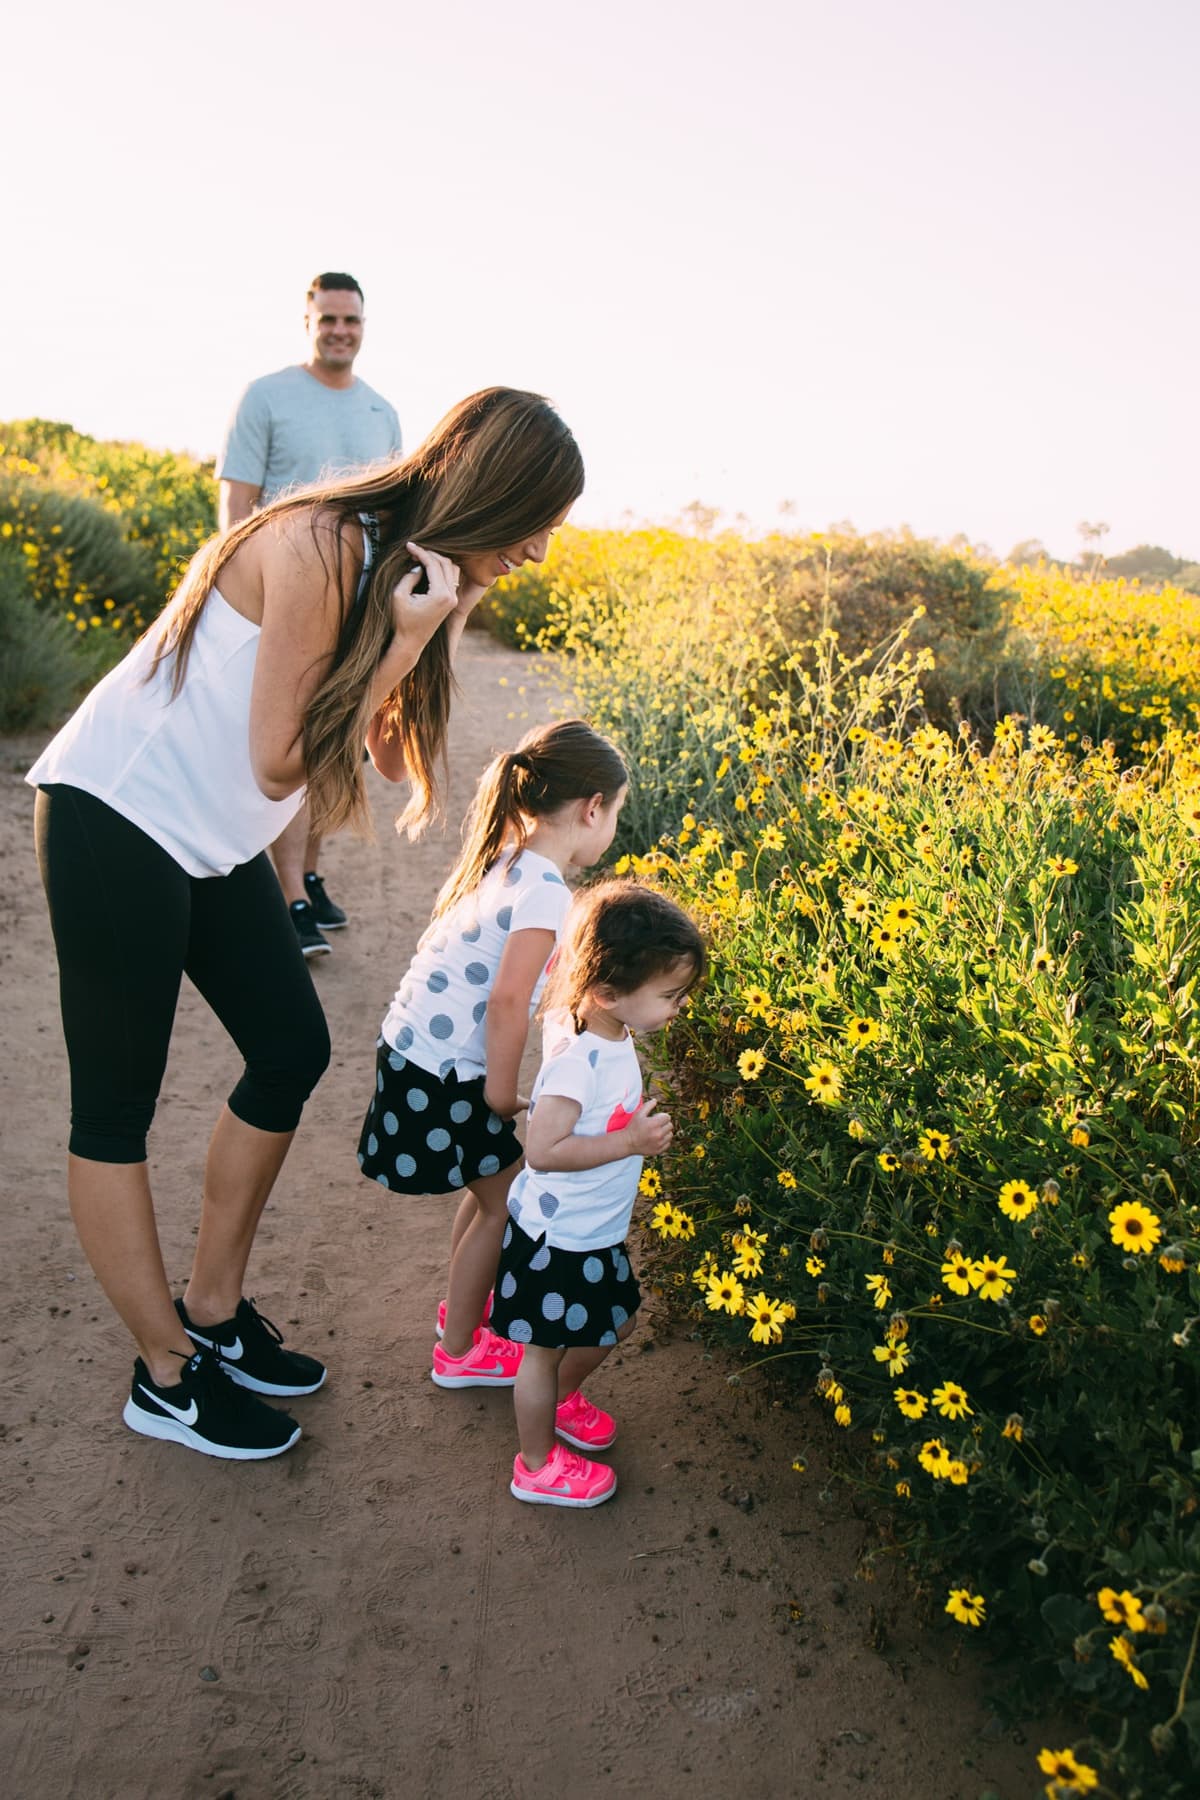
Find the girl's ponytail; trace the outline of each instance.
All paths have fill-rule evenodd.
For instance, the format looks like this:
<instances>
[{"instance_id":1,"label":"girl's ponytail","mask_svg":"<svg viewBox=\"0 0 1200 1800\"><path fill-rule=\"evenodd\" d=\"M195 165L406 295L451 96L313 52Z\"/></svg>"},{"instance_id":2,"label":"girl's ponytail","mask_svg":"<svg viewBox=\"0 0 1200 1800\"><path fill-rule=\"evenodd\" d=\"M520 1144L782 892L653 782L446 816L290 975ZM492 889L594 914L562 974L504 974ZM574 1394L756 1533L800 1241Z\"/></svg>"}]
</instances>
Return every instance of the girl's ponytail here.
<instances>
[{"instance_id":1,"label":"girl's ponytail","mask_svg":"<svg viewBox=\"0 0 1200 1800\"><path fill-rule=\"evenodd\" d=\"M516 749L498 754L482 776L463 826L464 847L435 904L433 918L438 918L478 886L507 845L515 857L524 846L528 836L528 820L544 817L575 801L601 794L608 804L629 780L625 766L614 746L581 720L566 720L528 732Z\"/></svg>"}]
</instances>

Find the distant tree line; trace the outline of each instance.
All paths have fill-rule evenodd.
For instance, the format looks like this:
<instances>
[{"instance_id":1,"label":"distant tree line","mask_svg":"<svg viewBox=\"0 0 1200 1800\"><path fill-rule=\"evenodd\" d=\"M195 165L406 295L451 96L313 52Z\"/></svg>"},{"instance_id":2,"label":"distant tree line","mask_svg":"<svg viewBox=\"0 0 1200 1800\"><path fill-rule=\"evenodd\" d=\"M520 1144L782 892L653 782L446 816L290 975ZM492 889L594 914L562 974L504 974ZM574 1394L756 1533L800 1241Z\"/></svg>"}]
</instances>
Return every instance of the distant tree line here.
<instances>
[{"instance_id":1,"label":"distant tree line","mask_svg":"<svg viewBox=\"0 0 1200 1800\"><path fill-rule=\"evenodd\" d=\"M1006 560L1016 566L1035 564L1040 560L1063 568L1082 567L1091 578L1099 574L1138 581L1147 586L1158 587L1172 585L1200 594L1200 561L1174 555L1162 546L1142 544L1118 555L1104 555L1100 549L1100 539L1108 528L1102 525L1079 527L1085 543L1078 560L1074 563L1053 558L1039 539L1026 539L1013 546Z\"/></svg>"}]
</instances>

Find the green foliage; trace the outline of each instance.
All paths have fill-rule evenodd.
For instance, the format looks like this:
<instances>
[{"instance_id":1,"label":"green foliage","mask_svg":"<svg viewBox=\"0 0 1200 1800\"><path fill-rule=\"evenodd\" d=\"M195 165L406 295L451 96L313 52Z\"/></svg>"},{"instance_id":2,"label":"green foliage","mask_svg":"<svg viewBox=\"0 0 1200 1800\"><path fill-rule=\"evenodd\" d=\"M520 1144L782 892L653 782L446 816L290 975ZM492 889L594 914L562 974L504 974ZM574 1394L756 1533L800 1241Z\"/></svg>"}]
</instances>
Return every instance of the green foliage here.
<instances>
[{"instance_id":1,"label":"green foliage","mask_svg":"<svg viewBox=\"0 0 1200 1800\"><path fill-rule=\"evenodd\" d=\"M1082 580L1045 565L1002 573L1014 596L1007 653L1009 677L1021 711L1028 719L1049 722L1068 745L1110 742L1122 760L1136 761L1154 753L1169 732L1200 726L1200 597L1175 585L1153 592L1121 579Z\"/></svg>"},{"instance_id":2,"label":"green foliage","mask_svg":"<svg viewBox=\"0 0 1200 1800\"><path fill-rule=\"evenodd\" d=\"M1170 726L1139 770L1125 770L1113 750L1077 754L1048 725L1001 719L988 744L924 720L903 624L884 652L847 653L827 631L799 646L769 608L749 613L727 586L690 637L684 611L622 593L606 619L584 607L567 642L581 707L631 754L637 841L625 834L623 867L664 884L709 928L713 972L667 1043L676 1144L647 1182L665 1258L707 1326L809 1384L847 1435L840 1476L890 1511L890 1534L929 1592L983 1597L983 1631L1014 1653L1044 1707L1048 1681L1079 1700L1093 1729L1085 1760L1148 1796L1191 1792L1189 1659L1200 1614L1200 1387L1192 1339L1200 1328L1200 1027L1195 1003L1200 929L1200 739Z\"/></svg>"},{"instance_id":3,"label":"green foliage","mask_svg":"<svg viewBox=\"0 0 1200 1800\"><path fill-rule=\"evenodd\" d=\"M35 420L0 426L0 580L5 611L6 650L0 673L0 716L13 722L52 724L88 684L116 660L166 601L189 557L216 525L211 467L134 444L102 443L56 423Z\"/></svg>"},{"instance_id":4,"label":"green foliage","mask_svg":"<svg viewBox=\"0 0 1200 1800\"><path fill-rule=\"evenodd\" d=\"M15 732L56 724L75 703L98 669L79 649L75 634L66 621L39 608L29 593L24 573L13 556L0 545L0 732Z\"/></svg>"},{"instance_id":5,"label":"green foliage","mask_svg":"<svg viewBox=\"0 0 1200 1800\"><path fill-rule=\"evenodd\" d=\"M149 619L171 594L194 551L216 530L216 492L212 465L181 454L155 451L135 442L97 440L61 423L34 419L0 424L0 452L24 461L54 485L95 499L120 519L125 537L132 544L145 547L151 557L151 571L141 601Z\"/></svg>"},{"instance_id":6,"label":"green foliage","mask_svg":"<svg viewBox=\"0 0 1200 1800\"><path fill-rule=\"evenodd\" d=\"M498 586L484 603L488 624L504 641L522 648L577 648L585 628L617 618L643 621L658 610L692 633L740 608L747 628L759 617L800 656L824 624L836 628L845 655L864 658L905 625L912 651L933 653L923 699L929 716L948 726L965 716L991 720L1006 694L997 688L1011 598L988 565L966 548L940 546L905 534L774 535L753 541L728 532L703 540L672 531L643 529L629 532L563 531L544 565L527 565Z\"/></svg>"}]
</instances>

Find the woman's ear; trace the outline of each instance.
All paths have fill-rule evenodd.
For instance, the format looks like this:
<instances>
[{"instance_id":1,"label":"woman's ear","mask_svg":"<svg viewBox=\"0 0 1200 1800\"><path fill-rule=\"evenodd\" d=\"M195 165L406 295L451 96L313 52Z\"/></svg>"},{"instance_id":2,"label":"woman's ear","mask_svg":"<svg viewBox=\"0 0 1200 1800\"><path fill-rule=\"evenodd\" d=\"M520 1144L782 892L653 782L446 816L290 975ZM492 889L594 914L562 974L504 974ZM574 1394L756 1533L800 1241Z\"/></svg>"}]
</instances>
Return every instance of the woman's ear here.
<instances>
[{"instance_id":1,"label":"woman's ear","mask_svg":"<svg viewBox=\"0 0 1200 1800\"><path fill-rule=\"evenodd\" d=\"M581 817L584 824L590 826L596 823L605 808L605 796L601 793L596 793L583 803Z\"/></svg>"}]
</instances>

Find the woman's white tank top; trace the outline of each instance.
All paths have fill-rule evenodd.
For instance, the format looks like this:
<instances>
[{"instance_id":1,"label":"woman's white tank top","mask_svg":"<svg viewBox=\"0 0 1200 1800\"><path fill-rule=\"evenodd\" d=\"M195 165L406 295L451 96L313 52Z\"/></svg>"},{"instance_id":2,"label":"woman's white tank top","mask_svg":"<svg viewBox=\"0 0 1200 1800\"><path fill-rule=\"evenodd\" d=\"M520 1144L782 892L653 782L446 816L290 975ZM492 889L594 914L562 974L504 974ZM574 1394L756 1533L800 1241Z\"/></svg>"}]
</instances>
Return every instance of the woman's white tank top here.
<instances>
[{"instance_id":1,"label":"woman's white tank top","mask_svg":"<svg viewBox=\"0 0 1200 1800\"><path fill-rule=\"evenodd\" d=\"M304 797L304 788L282 800L269 800L258 787L251 767L249 739L250 697L261 629L233 609L214 586L199 616L182 688L172 700L170 658L147 680L159 635L157 630L143 638L95 687L25 777L31 785L67 784L93 794L152 838L191 876L223 876L270 845L297 814ZM360 596L371 560L370 531L364 520L366 545ZM170 603L159 623L169 625L177 602Z\"/></svg>"}]
</instances>

